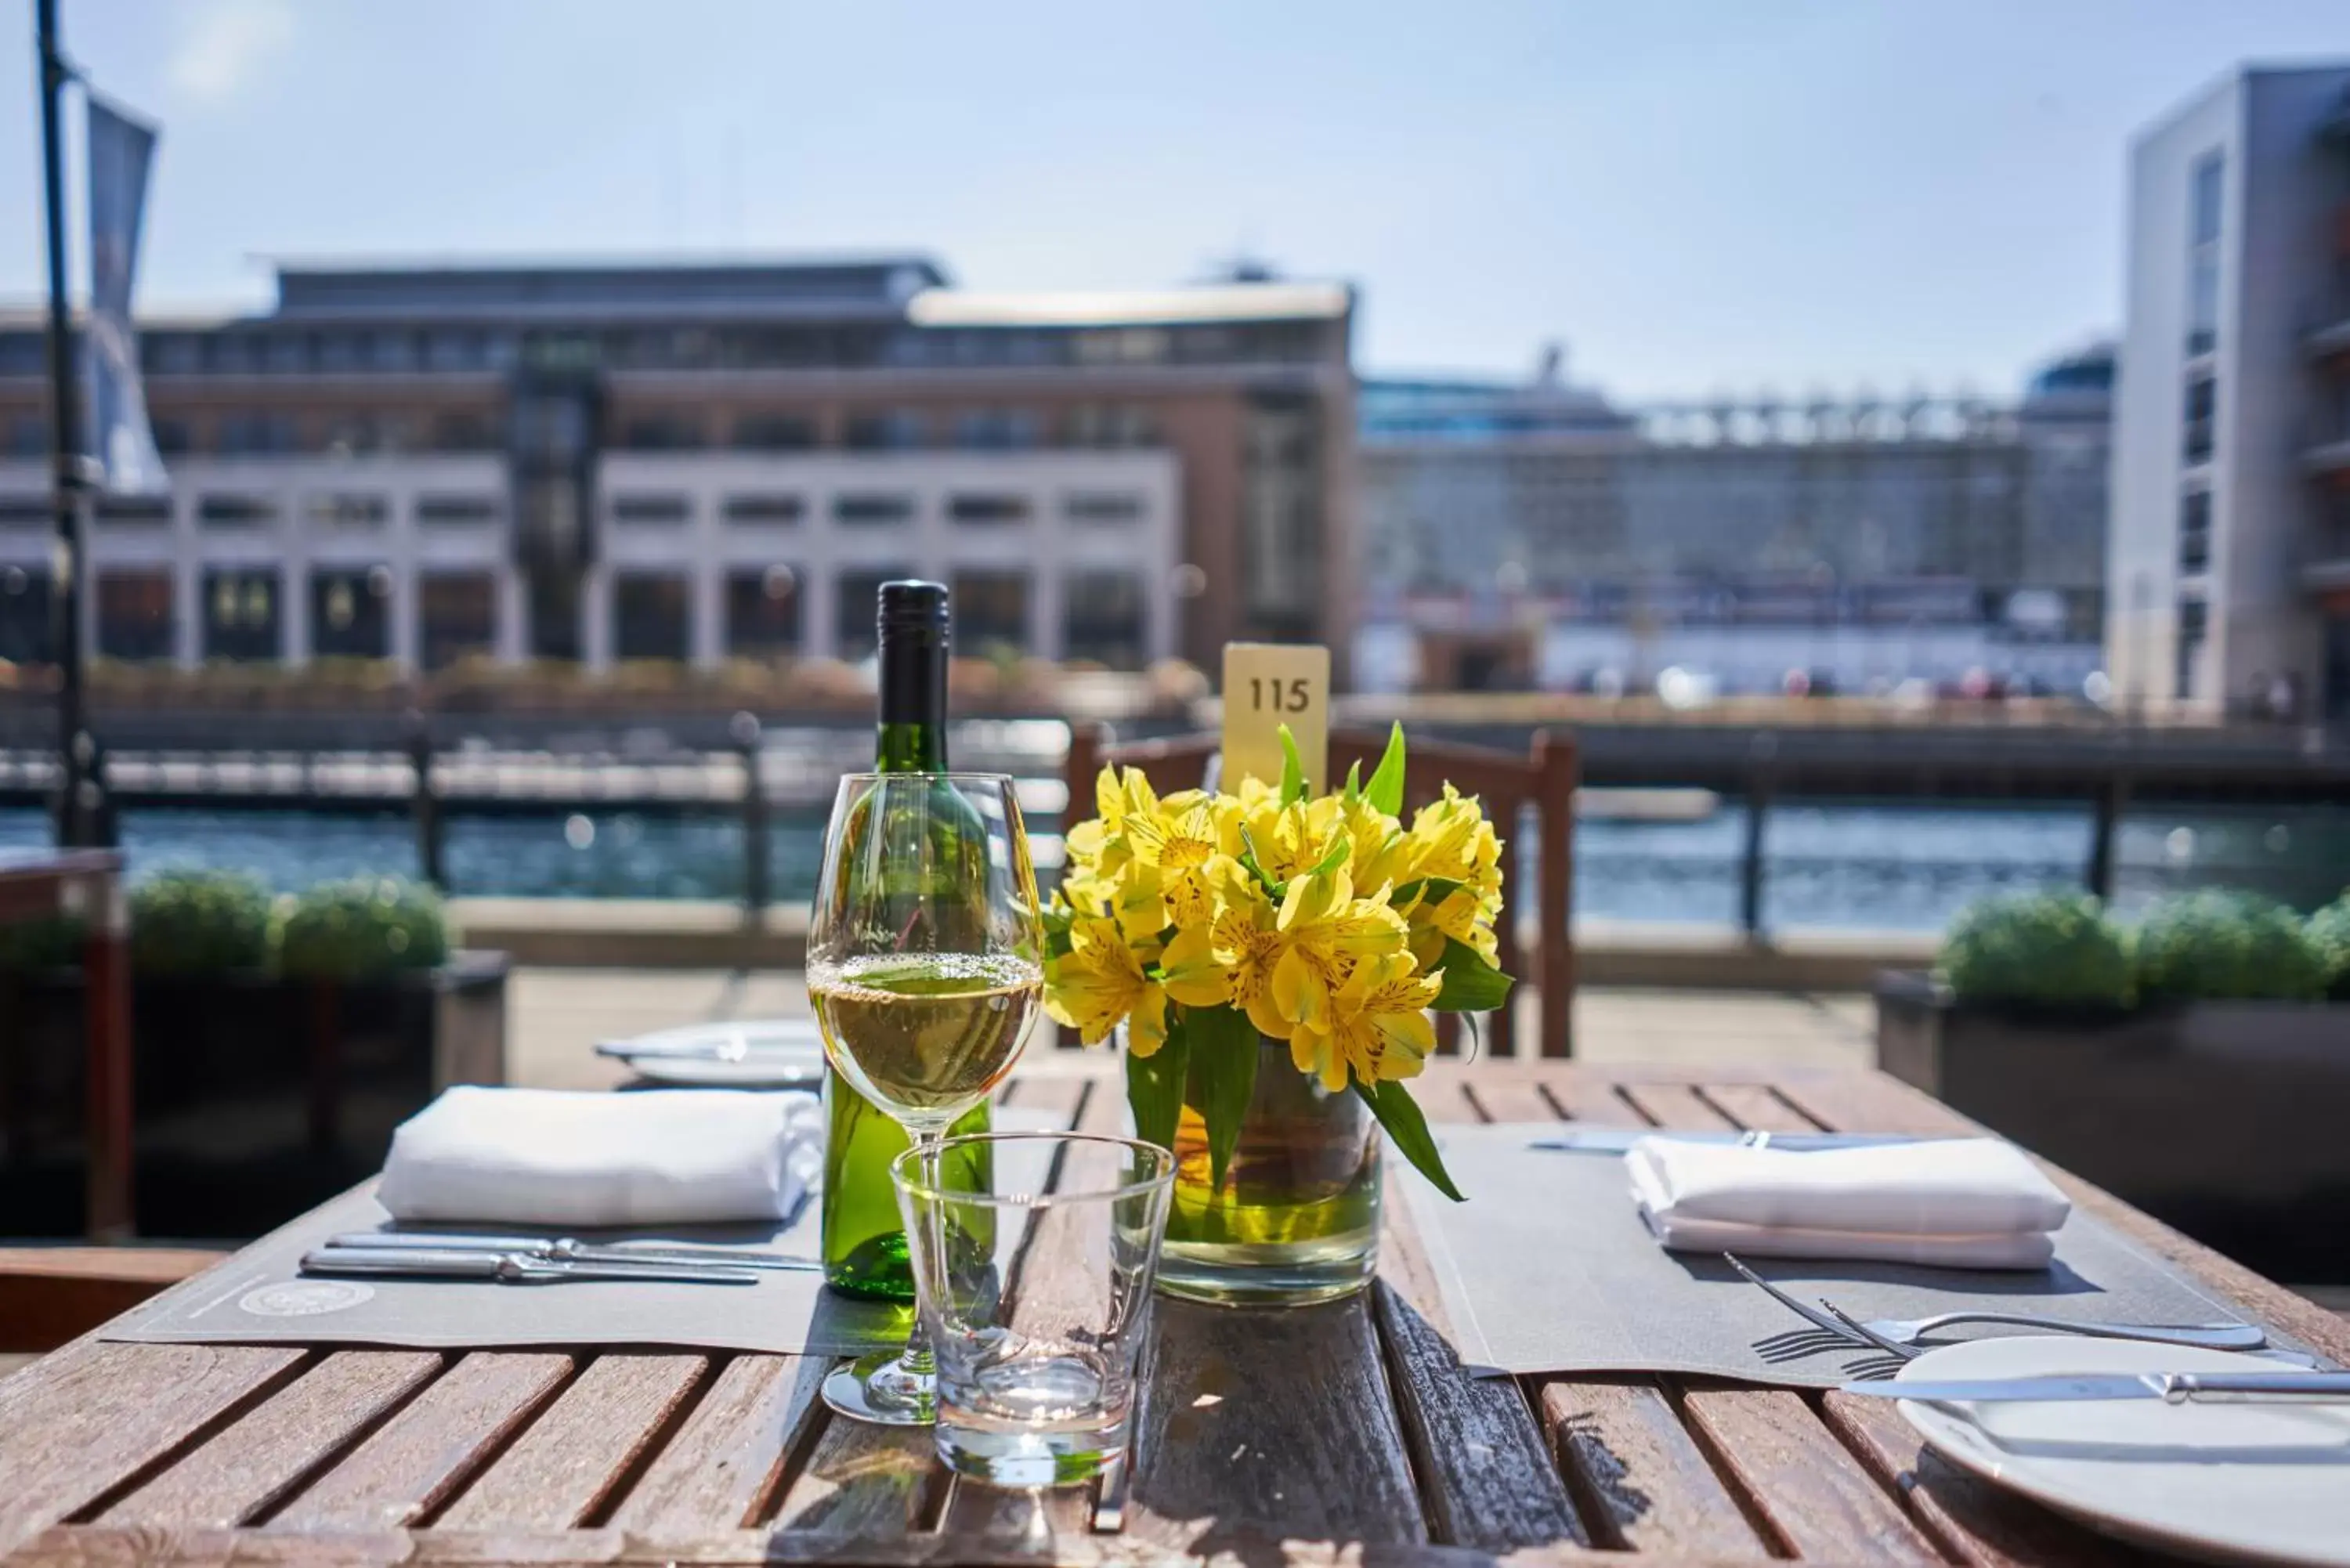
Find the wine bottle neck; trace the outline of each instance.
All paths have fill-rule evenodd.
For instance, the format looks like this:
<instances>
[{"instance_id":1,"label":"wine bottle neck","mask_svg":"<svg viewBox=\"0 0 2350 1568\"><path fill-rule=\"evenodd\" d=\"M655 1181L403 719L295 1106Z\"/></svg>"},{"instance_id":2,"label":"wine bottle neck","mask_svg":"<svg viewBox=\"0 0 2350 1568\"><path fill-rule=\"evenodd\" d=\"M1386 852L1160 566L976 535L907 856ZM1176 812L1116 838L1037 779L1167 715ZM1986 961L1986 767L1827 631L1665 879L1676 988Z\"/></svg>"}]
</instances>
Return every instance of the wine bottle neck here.
<instances>
[{"instance_id":1,"label":"wine bottle neck","mask_svg":"<svg viewBox=\"0 0 2350 1568\"><path fill-rule=\"evenodd\" d=\"M946 643L941 630L895 628L880 641L879 662L879 717L877 772L944 772L948 766L945 725L947 671Z\"/></svg>"},{"instance_id":2,"label":"wine bottle neck","mask_svg":"<svg viewBox=\"0 0 2350 1568\"><path fill-rule=\"evenodd\" d=\"M891 722L885 719L878 728L876 760L877 773L943 773L948 767L944 725L941 722Z\"/></svg>"}]
</instances>

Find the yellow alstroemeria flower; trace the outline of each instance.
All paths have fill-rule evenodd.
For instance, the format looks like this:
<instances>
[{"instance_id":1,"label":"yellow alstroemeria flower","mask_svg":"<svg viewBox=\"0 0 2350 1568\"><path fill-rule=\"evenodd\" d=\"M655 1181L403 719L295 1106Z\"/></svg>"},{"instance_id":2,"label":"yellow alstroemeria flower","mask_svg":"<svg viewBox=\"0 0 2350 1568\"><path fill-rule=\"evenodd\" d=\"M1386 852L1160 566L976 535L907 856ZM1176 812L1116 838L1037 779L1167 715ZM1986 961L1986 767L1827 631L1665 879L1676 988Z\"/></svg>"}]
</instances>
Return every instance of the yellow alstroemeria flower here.
<instances>
[{"instance_id":1,"label":"yellow alstroemeria flower","mask_svg":"<svg viewBox=\"0 0 2350 1568\"><path fill-rule=\"evenodd\" d=\"M1328 1009L1318 1027L1300 1027L1291 1038L1293 1063L1301 1072L1314 1074L1328 1092L1343 1091L1350 1076L1365 1085L1418 1075L1436 1042L1427 1012L1441 987L1440 977L1418 975L1408 954L1395 953L1361 960L1330 997Z\"/></svg>"},{"instance_id":2,"label":"yellow alstroemeria flower","mask_svg":"<svg viewBox=\"0 0 2350 1568\"><path fill-rule=\"evenodd\" d=\"M1205 925L1213 916L1209 865L1220 855L1222 836L1213 798L1197 791L1170 797L1164 804L1153 801L1148 810L1136 804L1124 819L1122 838L1137 864L1156 873L1157 892L1164 901L1168 922L1182 928Z\"/></svg>"},{"instance_id":3,"label":"yellow alstroemeria flower","mask_svg":"<svg viewBox=\"0 0 2350 1568\"><path fill-rule=\"evenodd\" d=\"M1219 909L1211 929L1214 958L1228 978L1231 1002L1246 1012L1261 1034L1287 1040L1293 1025L1273 1004L1272 977L1288 940L1277 929L1277 911L1253 875L1233 861L1222 861L1215 882Z\"/></svg>"},{"instance_id":4,"label":"yellow alstroemeria flower","mask_svg":"<svg viewBox=\"0 0 2350 1568\"><path fill-rule=\"evenodd\" d=\"M1330 992L1345 981L1359 961L1401 950L1407 933L1406 921L1388 906L1388 889L1383 887L1369 898L1356 898L1349 873L1342 867L1326 874L1291 878L1275 926L1286 943L1273 971L1273 1004L1281 1016L1301 1027L1320 1027Z\"/></svg>"},{"instance_id":5,"label":"yellow alstroemeria flower","mask_svg":"<svg viewBox=\"0 0 2350 1568\"><path fill-rule=\"evenodd\" d=\"M1434 904L1421 903L1411 918L1416 936L1431 931L1440 938L1450 938L1471 949L1489 963L1498 963L1498 941L1492 924L1494 911L1471 888L1461 886ZM1434 943L1434 952L1440 955L1443 944L1440 940ZM1418 954L1421 944L1415 940L1412 950Z\"/></svg>"},{"instance_id":6,"label":"yellow alstroemeria flower","mask_svg":"<svg viewBox=\"0 0 2350 1568\"><path fill-rule=\"evenodd\" d=\"M1099 1044L1145 1000L1146 992L1156 989L1146 976L1139 958L1112 919L1081 916L1070 925L1070 951L1049 958L1045 965L1045 1010L1056 1022L1078 1031L1086 1044Z\"/></svg>"}]
</instances>

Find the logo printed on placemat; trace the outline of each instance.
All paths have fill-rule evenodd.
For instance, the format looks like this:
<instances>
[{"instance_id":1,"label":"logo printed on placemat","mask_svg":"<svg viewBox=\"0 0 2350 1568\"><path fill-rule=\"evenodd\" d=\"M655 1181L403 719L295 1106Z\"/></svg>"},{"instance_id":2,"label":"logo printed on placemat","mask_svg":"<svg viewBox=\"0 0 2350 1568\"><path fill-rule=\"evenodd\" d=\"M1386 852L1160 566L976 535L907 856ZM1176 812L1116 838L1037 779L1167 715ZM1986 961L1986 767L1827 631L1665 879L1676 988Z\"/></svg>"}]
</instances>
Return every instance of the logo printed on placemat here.
<instances>
[{"instance_id":1,"label":"logo printed on placemat","mask_svg":"<svg viewBox=\"0 0 2350 1568\"><path fill-rule=\"evenodd\" d=\"M237 1303L241 1310L248 1314L268 1317L293 1317L315 1315L339 1311L359 1304L374 1297L373 1287L351 1281L304 1280L265 1286L247 1293Z\"/></svg>"}]
</instances>

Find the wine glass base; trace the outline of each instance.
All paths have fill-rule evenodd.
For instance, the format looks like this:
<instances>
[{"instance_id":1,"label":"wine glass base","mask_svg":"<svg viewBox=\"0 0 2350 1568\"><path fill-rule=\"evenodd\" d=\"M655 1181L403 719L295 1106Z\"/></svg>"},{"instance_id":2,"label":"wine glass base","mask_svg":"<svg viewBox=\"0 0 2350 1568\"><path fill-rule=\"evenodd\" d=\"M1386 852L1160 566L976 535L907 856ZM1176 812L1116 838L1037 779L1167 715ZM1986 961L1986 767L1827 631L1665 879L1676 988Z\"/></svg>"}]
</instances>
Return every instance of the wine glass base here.
<instances>
[{"instance_id":1,"label":"wine glass base","mask_svg":"<svg viewBox=\"0 0 2350 1568\"><path fill-rule=\"evenodd\" d=\"M867 1423L907 1427L926 1427L935 1425L934 1383L928 1377L918 1378L906 1371L899 1353L886 1352L867 1355L834 1370L825 1378L820 1390L827 1405L840 1415Z\"/></svg>"}]
</instances>

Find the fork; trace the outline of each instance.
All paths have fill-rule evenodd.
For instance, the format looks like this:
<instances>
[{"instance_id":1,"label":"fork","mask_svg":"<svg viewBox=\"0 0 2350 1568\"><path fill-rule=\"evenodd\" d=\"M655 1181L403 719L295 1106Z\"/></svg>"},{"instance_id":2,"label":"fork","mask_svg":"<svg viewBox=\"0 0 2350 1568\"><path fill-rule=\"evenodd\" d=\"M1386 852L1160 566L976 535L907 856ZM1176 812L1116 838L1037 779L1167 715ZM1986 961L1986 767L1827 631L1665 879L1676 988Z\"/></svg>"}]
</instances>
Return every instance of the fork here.
<instances>
[{"instance_id":1,"label":"fork","mask_svg":"<svg viewBox=\"0 0 2350 1568\"><path fill-rule=\"evenodd\" d=\"M1997 1312L1957 1312L1918 1320L1856 1320L1823 1299L1823 1314L1763 1279L1733 1255L1724 1251L1722 1257L1735 1272L1817 1327L1843 1342L1856 1338L1893 1354L1914 1355L1915 1342L1944 1326L1960 1323L1991 1323L2057 1333L2220 1349L2252 1350L2266 1345L2265 1334L2256 1325L2235 1324L2196 1325L2135 1325L2082 1322Z\"/></svg>"}]
</instances>

